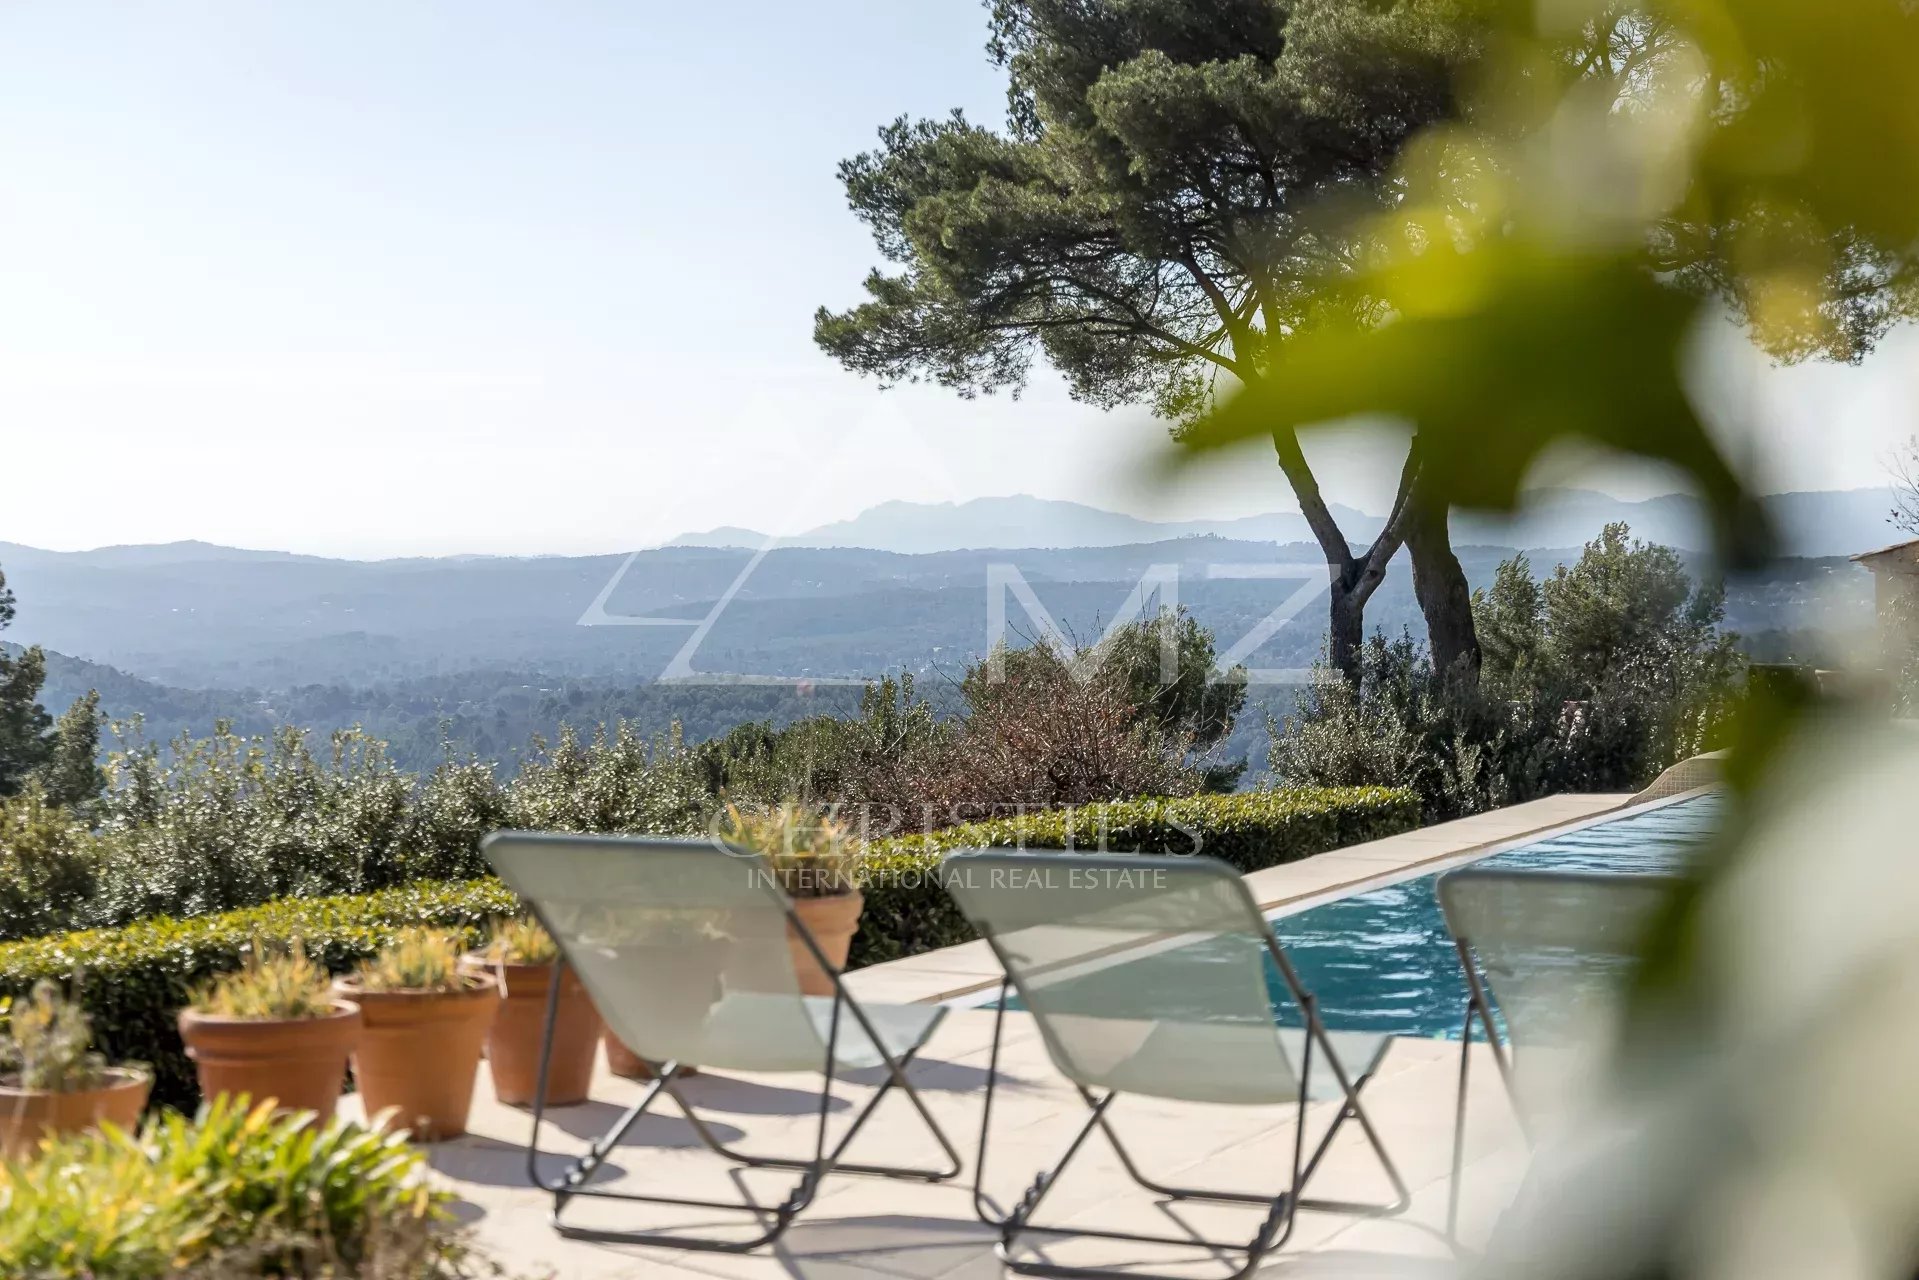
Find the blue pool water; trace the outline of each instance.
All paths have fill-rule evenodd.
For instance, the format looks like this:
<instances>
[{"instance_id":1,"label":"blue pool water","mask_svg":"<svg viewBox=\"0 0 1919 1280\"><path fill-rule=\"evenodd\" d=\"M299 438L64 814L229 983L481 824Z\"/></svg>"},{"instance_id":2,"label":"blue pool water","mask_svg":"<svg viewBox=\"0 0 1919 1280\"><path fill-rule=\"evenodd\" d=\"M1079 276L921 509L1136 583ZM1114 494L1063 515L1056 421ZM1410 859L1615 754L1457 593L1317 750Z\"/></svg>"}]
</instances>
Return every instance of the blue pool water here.
<instances>
[{"instance_id":1,"label":"blue pool water","mask_svg":"<svg viewBox=\"0 0 1919 1280\"><path fill-rule=\"evenodd\" d=\"M1325 1024L1331 1029L1429 1037L1458 1037L1465 993L1457 956L1436 900L1436 872L1273 918L1274 929L1299 974L1303 986L1318 999ZM1709 793L1555 835L1495 855L1473 865L1626 874L1674 871L1715 832L1724 809L1721 795ZM1279 1023L1297 1026L1300 1016L1270 960L1267 982ZM1133 982L1123 962L1074 981L1105 984Z\"/></svg>"}]
</instances>

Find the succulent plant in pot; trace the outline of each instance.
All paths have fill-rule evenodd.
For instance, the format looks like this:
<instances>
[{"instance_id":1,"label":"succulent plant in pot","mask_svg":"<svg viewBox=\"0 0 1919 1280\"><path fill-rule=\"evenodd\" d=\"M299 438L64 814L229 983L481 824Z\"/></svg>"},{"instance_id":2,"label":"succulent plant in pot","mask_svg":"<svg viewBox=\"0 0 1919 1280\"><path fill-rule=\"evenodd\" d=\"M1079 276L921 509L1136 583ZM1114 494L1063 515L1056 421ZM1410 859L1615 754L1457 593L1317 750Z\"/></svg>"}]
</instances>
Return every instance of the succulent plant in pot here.
<instances>
[{"instance_id":1,"label":"succulent plant in pot","mask_svg":"<svg viewBox=\"0 0 1919 1280\"><path fill-rule=\"evenodd\" d=\"M463 939L459 934L419 927L402 930L379 952L332 986L334 995L360 1006L363 1030L353 1057L354 1075L368 1118L385 1115L389 1123L408 1129L418 1141L437 1141L462 1135L466 1128L481 1049L500 1004L495 977L460 965Z\"/></svg>"},{"instance_id":2,"label":"succulent plant in pot","mask_svg":"<svg viewBox=\"0 0 1919 1280\"><path fill-rule=\"evenodd\" d=\"M152 1072L137 1063L111 1066L91 1045L91 1024L84 1010L49 981L41 980L27 996L7 1003L0 1038L0 1156L23 1155L44 1137L86 1130L105 1122L128 1132L136 1127L152 1086Z\"/></svg>"},{"instance_id":3,"label":"succulent plant in pot","mask_svg":"<svg viewBox=\"0 0 1919 1280\"><path fill-rule=\"evenodd\" d=\"M270 954L257 939L249 948L244 966L199 987L179 1017L179 1031L195 1066L202 1094L209 1098L224 1094L276 1100L282 1110L314 1111L324 1118L332 1113L345 1081L347 1061L361 1035L360 1007L333 995L329 975L296 943Z\"/></svg>"},{"instance_id":4,"label":"succulent plant in pot","mask_svg":"<svg viewBox=\"0 0 1919 1280\"><path fill-rule=\"evenodd\" d=\"M793 902L794 911L835 969L844 965L865 904L857 882L858 848L847 827L830 816L790 800L774 808L750 811L728 804L717 833L729 846L762 858L768 872ZM808 995L829 996L834 993L833 981L803 939L789 930L789 945L801 990Z\"/></svg>"},{"instance_id":5,"label":"succulent plant in pot","mask_svg":"<svg viewBox=\"0 0 1919 1280\"><path fill-rule=\"evenodd\" d=\"M538 1074L548 995L557 976L561 985L544 1104L568 1105L586 1100L601 1035L601 1019L578 976L571 968L561 969L557 944L536 920L496 921L486 947L463 957L461 965L467 972L488 974L494 979L497 1010L484 1044L497 1099L511 1105L531 1105L538 1089Z\"/></svg>"}]
</instances>

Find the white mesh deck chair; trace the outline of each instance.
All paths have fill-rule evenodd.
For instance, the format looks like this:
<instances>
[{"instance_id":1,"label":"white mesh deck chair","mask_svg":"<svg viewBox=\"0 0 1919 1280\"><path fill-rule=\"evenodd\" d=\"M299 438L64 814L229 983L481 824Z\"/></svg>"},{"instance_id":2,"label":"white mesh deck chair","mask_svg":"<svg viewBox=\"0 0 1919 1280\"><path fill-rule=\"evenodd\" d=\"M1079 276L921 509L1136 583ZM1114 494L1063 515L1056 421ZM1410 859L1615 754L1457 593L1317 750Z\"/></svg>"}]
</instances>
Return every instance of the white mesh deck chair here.
<instances>
[{"instance_id":1,"label":"white mesh deck chair","mask_svg":"<svg viewBox=\"0 0 1919 1280\"><path fill-rule=\"evenodd\" d=\"M1523 1136L1534 1143L1544 1103L1539 1088L1527 1089L1517 1067L1526 1046L1590 1055L1611 1032L1618 1002L1652 917L1680 883L1673 877L1467 867L1440 876L1435 890L1458 953L1467 987L1454 1132L1448 1216L1448 1237L1456 1236L1464 1149L1469 1064L1475 1021L1485 1035Z\"/></svg>"},{"instance_id":2,"label":"white mesh deck chair","mask_svg":"<svg viewBox=\"0 0 1919 1280\"><path fill-rule=\"evenodd\" d=\"M853 998L759 860L712 841L505 832L490 835L481 846L487 859L557 941L563 963L575 969L613 1034L656 1069L643 1095L555 1181L540 1176L538 1146L559 982L552 983L526 1167L532 1183L553 1194L552 1225L570 1238L741 1253L777 1241L815 1196L822 1177L833 1171L936 1182L958 1176L960 1158L906 1077L905 1069L946 1012L938 1005L862 1005ZM710 1201L589 1186L588 1181L622 1137L663 1092L674 1100L706 1147L739 1166L799 1170L800 1179L782 1203ZM682 1063L725 1070L821 1073L819 1120L811 1156L746 1155L723 1144L682 1093L674 1074ZM760 1216L766 1228L751 1239L723 1240L650 1231L591 1229L565 1223L562 1214L575 1196L739 1211ZM950 1167L938 1170L847 1163L840 1157L890 1091L896 1089L912 1104L944 1152ZM827 1133L835 1071L883 1068L886 1077L844 1134L829 1147ZM788 940L790 928L834 979L834 997L801 994Z\"/></svg>"},{"instance_id":3,"label":"white mesh deck chair","mask_svg":"<svg viewBox=\"0 0 1919 1280\"><path fill-rule=\"evenodd\" d=\"M1071 1278L1126 1276L1139 1280L1140 1272L1064 1266L1015 1256L1024 1235L1065 1235L1203 1248L1244 1259L1231 1276L1250 1276L1266 1253L1287 1240L1299 1208L1382 1215L1405 1209L1407 1189L1360 1102L1360 1090L1386 1052L1387 1036L1330 1034L1238 873L1215 859L1117 854L1043 854L980 850L950 854L941 866L948 890L998 958L1006 974L996 1017L974 1190L976 1212L1000 1230L999 1259L1018 1274ZM1203 1103L1295 1106L1298 1123L1290 1155L1290 1179L1282 1189L1257 1193L1170 1186L1146 1176L1118 1136L1108 1112L1124 1094ZM1091 1114L1055 1165L1038 1176L1011 1212L999 1217L988 1207L983 1186L1006 998L1014 992L1033 1018L1052 1061L1080 1094ZM1176 1200L1217 1201L1264 1208L1266 1217L1244 1245L1179 1236L1038 1226L1034 1214L1094 1129L1102 1130L1130 1177L1147 1191ZM1340 1127L1357 1120L1395 1193L1394 1202L1375 1205L1300 1197ZM1304 1023L1297 1031L1277 1027L1265 976L1271 962ZM1320 1142L1307 1155L1304 1123L1309 1100L1343 1103Z\"/></svg>"}]
</instances>

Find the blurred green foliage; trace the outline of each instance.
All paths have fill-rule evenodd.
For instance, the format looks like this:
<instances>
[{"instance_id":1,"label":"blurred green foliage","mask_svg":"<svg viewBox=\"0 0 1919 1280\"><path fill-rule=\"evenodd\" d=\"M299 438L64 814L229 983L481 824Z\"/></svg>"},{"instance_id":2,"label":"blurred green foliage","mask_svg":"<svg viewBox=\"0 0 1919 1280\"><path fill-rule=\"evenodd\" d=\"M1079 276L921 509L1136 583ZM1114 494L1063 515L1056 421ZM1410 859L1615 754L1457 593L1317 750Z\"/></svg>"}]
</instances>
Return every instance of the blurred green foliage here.
<instances>
[{"instance_id":1,"label":"blurred green foliage","mask_svg":"<svg viewBox=\"0 0 1919 1280\"><path fill-rule=\"evenodd\" d=\"M423 1176L424 1157L408 1145L404 1133L384 1134L337 1118L322 1123L309 1114L275 1116L269 1103L254 1108L245 1098L216 1100L191 1119L177 1112L155 1115L134 1135L112 1130L53 1141L34 1156L0 1165L0 1272L42 1280L148 1280L162 1276L330 1276L340 1280L447 1280L468 1273L468 1253L451 1221L448 1194L432 1189Z\"/></svg>"},{"instance_id":2,"label":"blurred green foliage","mask_svg":"<svg viewBox=\"0 0 1919 1280\"><path fill-rule=\"evenodd\" d=\"M1919 10L1904 0L1856 0L1820 7L1789 0L1642 0L1625 3L1458 0L1449 20L1485 33L1455 120L1424 130L1401 150L1390 210L1327 210L1333 235L1355 246L1353 269L1310 281L1311 316L1276 345L1277 376L1246 385L1189 435L1196 450L1374 415L1406 422L1439 500L1510 510L1539 457L1570 442L1671 464L1709 501L1722 565L1762 562L1774 545L1745 483L1705 428L1707 389L1691 378L1696 345L1728 311L1776 358L1858 360L1919 301L1919 123L1910 84L1919 56ZM1884 1068L1913 1054L1912 880L1906 794L1915 754L1911 737L1801 681L1755 681L1729 724L1729 825L1652 934L1625 1029L1587 1104L1589 1125L1552 1153L1560 1163L1501 1224L1482 1276L1911 1276L1916 1255L1911 1073Z\"/></svg>"},{"instance_id":3,"label":"blurred green foliage","mask_svg":"<svg viewBox=\"0 0 1919 1280\"><path fill-rule=\"evenodd\" d=\"M1763 346L1785 359L1817 354L1853 361L1919 300L1911 255L1919 222L1919 136L1902 83L1919 49L1919 22L1899 0L1858 0L1832 16L1787 0L1559 5L1459 2L1453 21L1488 31L1458 118L1409 141L1399 163L1395 207L1338 223L1359 246L1357 270L1324 276L1313 286L1318 318L1286 335L1282 377L1252 384L1192 434L1199 447L1372 413L1410 422L1436 488L1453 504L1510 509L1532 463L1553 444L1571 438L1677 465L1713 504L1721 551L1731 565L1760 560L1771 544L1748 496L1706 431L1682 375L1691 339L1713 310L1731 307Z\"/></svg>"}]
</instances>

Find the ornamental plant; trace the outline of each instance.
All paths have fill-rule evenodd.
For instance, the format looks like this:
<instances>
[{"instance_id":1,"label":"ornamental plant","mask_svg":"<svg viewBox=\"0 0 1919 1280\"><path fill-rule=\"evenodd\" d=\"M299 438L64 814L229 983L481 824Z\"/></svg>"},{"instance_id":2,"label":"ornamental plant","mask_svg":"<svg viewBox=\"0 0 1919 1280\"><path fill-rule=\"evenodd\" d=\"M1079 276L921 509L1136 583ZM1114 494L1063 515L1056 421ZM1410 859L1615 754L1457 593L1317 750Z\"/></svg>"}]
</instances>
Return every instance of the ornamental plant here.
<instances>
[{"instance_id":1,"label":"ornamental plant","mask_svg":"<svg viewBox=\"0 0 1919 1280\"><path fill-rule=\"evenodd\" d=\"M852 893L856 888L857 847L844 823L790 799L773 808L751 812L729 803L718 832L728 843L758 855L792 898L831 897Z\"/></svg>"},{"instance_id":2,"label":"ornamental plant","mask_svg":"<svg viewBox=\"0 0 1919 1280\"><path fill-rule=\"evenodd\" d=\"M31 1159L0 1164L0 1274L54 1280L140 1280L162 1276L229 1277L274 1275L369 1280L444 1280L498 1272L473 1254L447 1211L451 1197L424 1180L424 1158L409 1147L403 1134L383 1134L339 1117L321 1125L306 1115L274 1115L271 1105L224 1097L203 1107L195 1119L170 1110L156 1114L136 1133L97 1133L52 1141Z\"/></svg>"},{"instance_id":3,"label":"ornamental plant","mask_svg":"<svg viewBox=\"0 0 1919 1280\"><path fill-rule=\"evenodd\" d=\"M297 938L268 955L269 947L258 938L248 950L243 967L196 988L189 1005L197 1012L215 1017L251 1020L296 1020L326 1017L336 1012L327 971L311 959Z\"/></svg>"},{"instance_id":4,"label":"ornamental plant","mask_svg":"<svg viewBox=\"0 0 1919 1280\"><path fill-rule=\"evenodd\" d=\"M549 964L557 960L559 953L557 945L542 925L532 918L514 917L497 921L492 930L489 942L484 954L488 962L533 965Z\"/></svg>"},{"instance_id":5,"label":"ornamental plant","mask_svg":"<svg viewBox=\"0 0 1919 1280\"><path fill-rule=\"evenodd\" d=\"M106 1059L92 1048L91 1022L83 1008L65 995L55 983L42 978L24 1000L10 1002L6 1012L4 1032L0 1032L0 1069L15 1077L19 1087L30 1091L60 1093L79 1092L99 1087L106 1073Z\"/></svg>"},{"instance_id":6,"label":"ornamental plant","mask_svg":"<svg viewBox=\"0 0 1919 1280\"><path fill-rule=\"evenodd\" d=\"M448 992L462 989L465 985L458 968L464 940L458 933L424 927L401 929L377 954L361 963L354 975L360 990L371 992Z\"/></svg>"}]
</instances>

